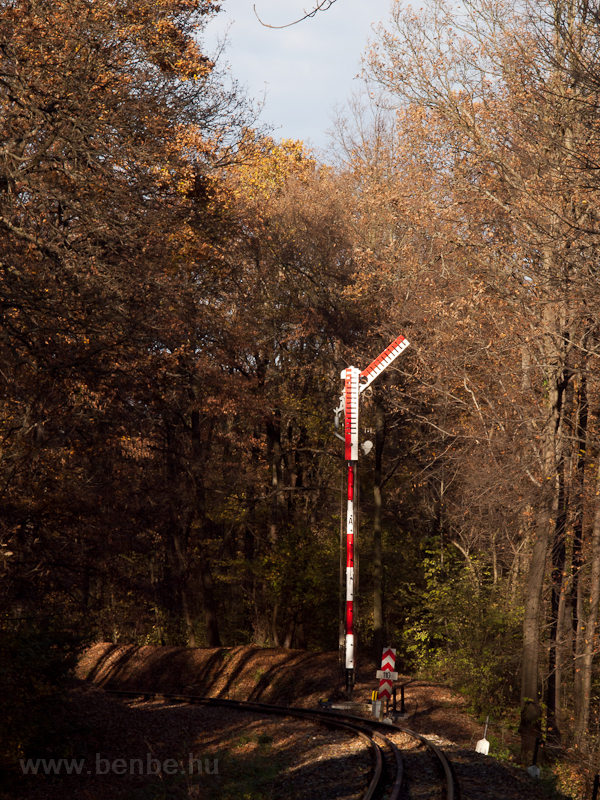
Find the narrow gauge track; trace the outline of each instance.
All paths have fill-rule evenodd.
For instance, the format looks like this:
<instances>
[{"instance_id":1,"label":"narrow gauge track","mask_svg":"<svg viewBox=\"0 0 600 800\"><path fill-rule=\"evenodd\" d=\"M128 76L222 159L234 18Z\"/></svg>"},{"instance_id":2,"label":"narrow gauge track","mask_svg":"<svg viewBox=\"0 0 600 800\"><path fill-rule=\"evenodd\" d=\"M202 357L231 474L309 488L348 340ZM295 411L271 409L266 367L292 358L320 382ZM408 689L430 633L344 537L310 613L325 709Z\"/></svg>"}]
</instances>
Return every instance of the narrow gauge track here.
<instances>
[{"instance_id":1,"label":"narrow gauge track","mask_svg":"<svg viewBox=\"0 0 600 800\"><path fill-rule=\"evenodd\" d=\"M445 800L458 800L458 795L452 770L449 762L442 750L435 744L424 736L404 727L395 725L388 723L381 723L375 720L365 720L361 717L350 715L343 715L344 718L357 722L365 722L371 726L380 726L388 730L395 730L408 736L415 739L428 748L437 759L438 763L443 769L446 784L445 788L446 792Z\"/></svg>"},{"instance_id":2,"label":"narrow gauge track","mask_svg":"<svg viewBox=\"0 0 600 800\"><path fill-rule=\"evenodd\" d=\"M267 715L291 716L347 731L358 736L366 742L371 749L374 761L373 776L362 800L382 799L386 794L384 787L388 780L384 770L385 752L379 742L384 746L393 758L392 772L393 781L386 800L403 800L402 787L404 772L402 757L398 746L380 731L397 732L410 736L426 746L437 759L443 770L446 786L439 786L440 796L447 800L457 800L453 775L448 761L439 747L425 737L404 727L356 716L329 711L315 711L294 707L278 706L256 702L203 697L178 693L155 692L105 689L108 693L125 697L142 697L146 700L157 700L225 707L237 710L260 713Z\"/></svg>"}]
</instances>

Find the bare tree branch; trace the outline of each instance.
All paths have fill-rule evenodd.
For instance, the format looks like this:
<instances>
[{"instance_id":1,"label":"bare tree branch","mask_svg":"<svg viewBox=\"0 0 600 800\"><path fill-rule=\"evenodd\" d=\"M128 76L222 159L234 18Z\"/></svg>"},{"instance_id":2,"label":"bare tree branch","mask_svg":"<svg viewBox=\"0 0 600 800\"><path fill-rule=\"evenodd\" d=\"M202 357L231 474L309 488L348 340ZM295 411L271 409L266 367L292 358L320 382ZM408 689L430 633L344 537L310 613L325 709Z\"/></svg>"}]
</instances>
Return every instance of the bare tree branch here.
<instances>
[{"instance_id":1,"label":"bare tree branch","mask_svg":"<svg viewBox=\"0 0 600 800\"><path fill-rule=\"evenodd\" d=\"M303 16L293 22L277 26L266 23L261 20L256 11L256 6L253 5L254 14L262 26L274 29L283 29L297 24L316 15L319 10L328 10L337 0L320 0L317 5L312 11L308 12L305 11Z\"/></svg>"}]
</instances>

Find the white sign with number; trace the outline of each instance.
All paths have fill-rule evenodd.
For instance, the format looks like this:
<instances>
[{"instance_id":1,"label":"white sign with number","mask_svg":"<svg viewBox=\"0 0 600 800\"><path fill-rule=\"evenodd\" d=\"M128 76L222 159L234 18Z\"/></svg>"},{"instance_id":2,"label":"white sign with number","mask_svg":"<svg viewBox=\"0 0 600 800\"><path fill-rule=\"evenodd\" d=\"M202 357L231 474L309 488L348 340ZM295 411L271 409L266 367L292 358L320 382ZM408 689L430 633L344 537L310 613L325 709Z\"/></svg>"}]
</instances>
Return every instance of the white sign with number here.
<instances>
[{"instance_id":1,"label":"white sign with number","mask_svg":"<svg viewBox=\"0 0 600 800\"><path fill-rule=\"evenodd\" d=\"M380 679L387 680L395 681L398 677L398 673L393 671L383 670L377 670L376 677Z\"/></svg>"}]
</instances>

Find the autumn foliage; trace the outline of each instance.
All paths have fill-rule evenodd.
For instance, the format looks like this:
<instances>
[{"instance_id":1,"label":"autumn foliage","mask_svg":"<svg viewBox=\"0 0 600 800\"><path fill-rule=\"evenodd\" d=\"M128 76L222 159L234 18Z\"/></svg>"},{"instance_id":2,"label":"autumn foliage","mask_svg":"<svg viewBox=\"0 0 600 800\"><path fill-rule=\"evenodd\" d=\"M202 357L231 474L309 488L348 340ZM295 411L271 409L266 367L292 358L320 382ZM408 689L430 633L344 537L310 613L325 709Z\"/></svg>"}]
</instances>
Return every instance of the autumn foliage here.
<instances>
[{"instance_id":1,"label":"autumn foliage","mask_svg":"<svg viewBox=\"0 0 600 800\"><path fill-rule=\"evenodd\" d=\"M594 662L600 583L598 300L598 141L594 19L582 5L465 3L459 13L434 0L417 14L398 5L364 61L369 90L336 121L333 164L325 164L300 141L275 140L256 128L252 109L201 48L202 27L218 7L207 0L145 2L12 0L0 8L0 445L0 620L8 642L35 641L42 620L65 620L91 638L131 644L260 645L337 649L343 451L331 433L342 368L366 365L401 332L412 347L362 399L363 436L375 440L374 451L361 462L358 609L359 648L386 640L401 651L401 670L424 669L465 689L476 709L502 715L526 700L544 700L547 737L593 750L593 723L600 711ZM28 732L18 729L4 758L25 746ZM66 631L52 624L59 652Z\"/></svg>"}]
</instances>

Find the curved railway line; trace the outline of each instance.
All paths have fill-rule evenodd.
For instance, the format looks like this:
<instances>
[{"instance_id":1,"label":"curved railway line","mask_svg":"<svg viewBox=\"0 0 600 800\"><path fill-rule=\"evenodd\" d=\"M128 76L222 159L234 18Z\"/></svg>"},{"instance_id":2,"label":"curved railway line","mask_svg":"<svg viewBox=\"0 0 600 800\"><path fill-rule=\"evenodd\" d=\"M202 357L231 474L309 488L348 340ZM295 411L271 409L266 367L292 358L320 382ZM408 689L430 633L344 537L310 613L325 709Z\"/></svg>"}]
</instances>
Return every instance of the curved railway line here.
<instances>
[{"instance_id":1,"label":"curved railway line","mask_svg":"<svg viewBox=\"0 0 600 800\"><path fill-rule=\"evenodd\" d=\"M350 733L361 738L370 747L372 758L372 768L366 791L360 800L411 800L418 797L439 798L445 800L458 800L458 792L449 761L439 747L425 737L404 727L363 717L326 710L315 710L293 707L278 706L255 702L202 697L190 694L106 689L112 695L149 700L223 707L238 711L298 718ZM436 765L430 771L433 777L407 774L400 749L390 736L398 733L418 742L426 748ZM406 792L407 778L410 785L415 784L415 791Z\"/></svg>"}]
</instances>

